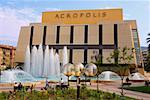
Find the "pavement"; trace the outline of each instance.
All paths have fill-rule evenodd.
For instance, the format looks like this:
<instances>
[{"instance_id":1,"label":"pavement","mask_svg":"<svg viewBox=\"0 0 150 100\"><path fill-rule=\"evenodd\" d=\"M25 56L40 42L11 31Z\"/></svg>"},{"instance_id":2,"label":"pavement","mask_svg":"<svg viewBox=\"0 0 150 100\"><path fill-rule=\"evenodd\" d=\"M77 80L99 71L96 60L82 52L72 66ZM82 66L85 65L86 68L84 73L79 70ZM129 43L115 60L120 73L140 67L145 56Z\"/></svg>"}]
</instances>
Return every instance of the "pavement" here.
<instances>
[{"instance_id":1,"label":"pavement","mask_svg":"<svg viewBox=\"0 0 150 100\"><path fill-rule=\"evenodd\" d=\"M104 84L99 84L99 90L105 91L106 92L115 93L119 95L121 95L121 88L120 90L118 86L120 86L116 83L112 84L113 83L106 83ZM140 100L150 100L150 94L133 91L127 90L124 89L124 96L126 96L134 98ZM91 87L88 88L92 89L97 89L97 83L92 83Z\"/></svg>"}]
</instances>

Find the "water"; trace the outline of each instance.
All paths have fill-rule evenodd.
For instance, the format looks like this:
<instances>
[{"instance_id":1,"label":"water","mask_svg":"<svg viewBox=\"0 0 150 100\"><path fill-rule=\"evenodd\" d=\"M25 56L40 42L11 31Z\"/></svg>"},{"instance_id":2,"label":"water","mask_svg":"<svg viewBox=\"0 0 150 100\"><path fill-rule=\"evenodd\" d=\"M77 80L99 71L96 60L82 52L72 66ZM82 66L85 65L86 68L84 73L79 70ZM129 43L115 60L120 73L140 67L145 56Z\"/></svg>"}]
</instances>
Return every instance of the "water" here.
<instances>
[{"instance_id":1,"label":"water","mask_svg":"<svg viewBox=\"0 0 150 100\"><path fill-rule=\"evenodd\" d=\"M36 80L39 81L46 81L46 78L47 78L48 81L59 82L61 79L61 77L64 81L65 82L69 81L67 80L67 76L63 75L65 74L60 73L60 76L55 75L51 75L47 77L35 77Z\"/></svg>"},{"instance_id":2,"label":"water","mask_svg":"<svg viewBox=\"0 0 150 100\"><path fill-rule=\"evenodd\" d=\"M43 77L49 76L48 75L50 68L49 61L50 63L49 57L50 53L49 55L49 48L50 47L46 46L44 57L44 64Z\"/></svg>"},{"instance_id":3,"label":"water","mask_svg":"<svg viewBox=\"0 0 150 100\"><path fill-rule=\"evenodd\" d=\"M33 77L31 77L33 76L28 73L24 71L16 69L12 69L14 70L8 70L2 71L1 80L0 84L1 83L7 83L22 82L33 82L38 81Z\"/></svg>"},{"instance_id":4,"label":"water","mask_svg":"<svg viewBox=\"0 0 150 100\"><path fill-rule=\"evenodd\" d=\"M99 80L107 81L111 81L120 80L121 79L119 75L113 72L109 71L106 71L102 72L99 76Z\"/></svg>"},{"instance_id":5,"label":"water","mask_svg":"<svg viewBox=\"0 0 150 100\"><path fill-rule=\"evenodd\" d=\"M38 58L37 62L37 66L36 66L38 70L37 69L37 74L38 78L40 76L42 76L43 72L43 49L41 44L40 43L37 53L37 57L38 55L37 60Z\"/></svg>"},{"instance_id":6,"label":"water","mask_svg":"<svg viewBox=\"0 0 150 100\"><path fill-rule=\"evenodd\" d=\"M54 54L53 48L51 48L50 53L50 61L49 59L50 63L50 67L48 76L51 75L55 75L55 67Z\"/></svg>"},{"instance_id":7,"label":"water","mask_svg":"<svg viewBox=\"0 0 150 100\"><path fill-rule=\"evenodd\" d=\"M28 45L26 52L25 57L24 72L25 71L29 73L34 76L34 77L43 79L44 76L44 78L47 77L51 77L53 76L60 77L62 76L61 71L63 68L63 66L61 70L60 63L59 55L57 53L55 54L53 49L52 47L49 51L49 46L46 46L45 50L44 48L43 50L41 43L38 48L35 46L33 46L32 50L31 48L31 52L30 54L30 49ZM68 60L67 47L65 47L63 48L62 57L63 55L62 65L64 65L68 63Z\"/></svg>"},{"instance_id":8,"label":"water","mask_svg":"<svg viewBox=\"0 0 150 100\"><path fill-rule=\"evenodd\" d=\"M121 80L120 76L117 74L113 72L109 71L106 71L102 72L99 76L99 80L102 81L114 81ZM97 80L97 77L96 76L92 77L88 77L87 75L86 79L95 80ZM70 79L72 80L76 80L76 77L75 76L71 76ZM84 80L85 78L85 76L81 76L80 79Z\"/></svg>"},{"instance_id":9,"label":"water","mask_svg":"<svg viewBox=\"0 0 150 100\"><path fill-rule=\"evenodd\" d=\"M62 66L63 66L68 63L68 56L67 52L67 48L66 45L63 49L63 60L62 64L63 62Z\"/></svg>"},{"instance_id":10,"label":"water","mask_svg":"<svg viewBox=\"0 0 150 100\"><path fill-rule=\"evenodd\" d=\"M25 71L29 73L30 73L30 69L31 71L30 67L31 69L30 64L30 49L28 44L26 51L25 57L24 70Z\"/></svg>"},{"instance_id":11,"label":"water","mask_svg":"<svg viewBox=\"0 0 150 100\"><path fill-rule=\"evenodd\" d=\"M56 52L55 57L55 75L60 76L60 63L59 56Z\"/></svg>"},{"instance_id":12,"label":"water","mask_svg":"<svg viewBox=\"0 0 150 100\"><path fill-rule=\"evenodd\" d=\"M34 75L32 76L37 76L37 67L36 69L37 63L37 50L36 46L33 46L33 48L31 52L32 52L31 55L31 70L30 74Z\"/></svg>"},{"instance_id":13,"label":"water","mask_svg":"<svg viewBox=\"0 0 150 100\"><path fill-rule=\"evenodd\" d=\"M137 72L135 73L133 73L129 75L129 80L145 80L146 78L141 74Z\"/></svg>"}]
</instances>

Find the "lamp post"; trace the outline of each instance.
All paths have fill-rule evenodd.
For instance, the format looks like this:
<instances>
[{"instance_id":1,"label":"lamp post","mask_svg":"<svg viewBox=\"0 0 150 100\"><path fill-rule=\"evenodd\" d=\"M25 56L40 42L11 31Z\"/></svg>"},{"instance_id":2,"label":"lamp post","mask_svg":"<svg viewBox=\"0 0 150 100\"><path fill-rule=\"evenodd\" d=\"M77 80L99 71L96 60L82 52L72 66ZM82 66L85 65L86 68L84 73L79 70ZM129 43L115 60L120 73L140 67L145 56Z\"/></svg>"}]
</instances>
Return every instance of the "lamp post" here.
<instances>
[{"instance_id":1,"label":"lamp post","mask_svg":"<svg viewBox=\"0 0 150 100\"><path fill-rule=\"evenodd\" d=\"M68 87L69 85L69 78L72 74L73 75L77 78L77 100L81 99L79 98L80 96L80 77L83 73L84 74L87 76L91 77L95 76L97 72L97 68L95 64L91 63L87 64L84 68L84 65L82 63L78 63L73 65L74 64L67 63L69 64L64 65L64 69L63 72L68 78Z\"/></svg>"},{"instance_id":2,"label":"lamp post","mask_svg":"<svg viewBox=\"0 0 150 100\"><path fill-rule=\"evenodd\" d=\"M76 65L75 63L74 70L75 74L73 75L77 77L77 100L81 99L80 98L80 77L83 72L84 66L82 63L77 63Z\"/></svg>"},{"instance_id":3,"label":"lamp post","mask_svg":"<svg viewBox=\"0 0 150 100\"><path fill-rule=\"evenodd\" d=\"M63 72L68 78L68 87L69 85L69 77L74 74L74 70L73 72L74 68L74 65L70 63L67 64L66 65L65 63Z\"/></svg>"}]
</instances>

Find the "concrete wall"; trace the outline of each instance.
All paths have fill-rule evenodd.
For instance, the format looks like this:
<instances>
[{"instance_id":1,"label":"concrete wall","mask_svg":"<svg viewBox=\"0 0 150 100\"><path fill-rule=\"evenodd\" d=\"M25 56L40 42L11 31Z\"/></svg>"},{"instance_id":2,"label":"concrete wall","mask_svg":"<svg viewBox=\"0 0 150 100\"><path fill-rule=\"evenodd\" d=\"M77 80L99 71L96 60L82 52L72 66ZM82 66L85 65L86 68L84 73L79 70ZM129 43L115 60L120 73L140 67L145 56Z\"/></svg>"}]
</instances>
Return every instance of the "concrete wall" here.
<instances>
[{"instance_id":1,"label":"concrete wall","mask_svg":"<svg viewBox=\"0 0 150 100\"><path fill-rule=\"evenodd\" d=\"M20 33L16 54L16 62L24 62L24 56L27 45L29 45L31 29L31 26L35 27L34 28L32 44L34 45L38 45L42 43L43 39L43 32L44 26L47 26L46 35L46 45L56 45L56 31L57 25L53 24L47 24L49 25L43 24L33 24L31 25L26 27L22 27ZM134 48L133 39L131 28L132 29L131 25L126 22L121 22L119 23L101 23L103 27L103 29L102 33L103 33L102 37L103 39L102 44L105 45L113 45L114 43L114 24L117 24L118 26L118 47L122 48L126 46L129 48ZM73 44L84 45L85 45L84 40L84 31L85 25L82 24L78 25L64 25L58 24L60 27L60 37L59 44L62 45L70 45L70 27L73 26L74 26L73 40ZM87 45L98 45L99 43L99 24L89 24L88 27L88 41ZM78 62L83 62L84 60L84 49L73 49L73 62L77 63ZM108 63L107 58L113 50L114 49L104 49L102 50L103 56L103 63ZM95 60L91 57L95 55L92 51L96 51L98 55L99 51L99 49L88 49L88 51L87 56L88 54L87 61L90 62ZM62 61L62 50L59 50L60 57L60 61ZM135 57L131 63L135 63L136 65L136 59ZM70 51L68 49L68 55ZM69 54L68 57L70 56Z\"/></svg>"}]
</instances>

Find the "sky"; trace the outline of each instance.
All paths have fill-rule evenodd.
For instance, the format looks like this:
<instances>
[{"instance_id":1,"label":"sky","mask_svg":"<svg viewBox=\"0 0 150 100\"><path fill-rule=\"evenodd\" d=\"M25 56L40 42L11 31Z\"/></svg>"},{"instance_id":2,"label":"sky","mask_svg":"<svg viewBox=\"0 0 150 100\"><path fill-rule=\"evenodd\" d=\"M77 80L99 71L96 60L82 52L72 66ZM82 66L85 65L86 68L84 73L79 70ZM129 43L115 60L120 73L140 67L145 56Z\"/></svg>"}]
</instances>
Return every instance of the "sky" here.
<instances>
[{"instance_id":1,"label":"sky","mask_svg":"<svg viewBox=\"0 0 150 100\"><path fill-rule=\"evenodd\" d=\"M118 8L122 8L123 10L124 21L125 20L135 20L137 21L138 31L140 38L141 47L142 46L147 46L146 40L148 32L149 34L150 32L150 0L0 0L0 44L6 44L10 45L17 46L17 43L21 26L27 26L31 23L37 23L41 22L41 17L42 12L48 11L67 10L75 10L80 9L78 10L85 9L105 9Z\"/></svg>"}]
</instances>

